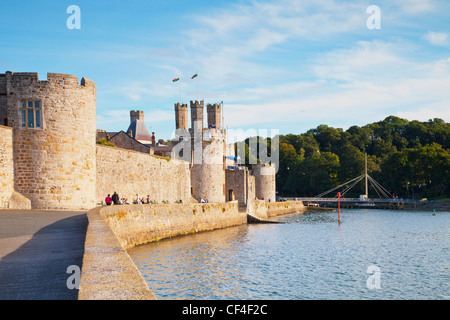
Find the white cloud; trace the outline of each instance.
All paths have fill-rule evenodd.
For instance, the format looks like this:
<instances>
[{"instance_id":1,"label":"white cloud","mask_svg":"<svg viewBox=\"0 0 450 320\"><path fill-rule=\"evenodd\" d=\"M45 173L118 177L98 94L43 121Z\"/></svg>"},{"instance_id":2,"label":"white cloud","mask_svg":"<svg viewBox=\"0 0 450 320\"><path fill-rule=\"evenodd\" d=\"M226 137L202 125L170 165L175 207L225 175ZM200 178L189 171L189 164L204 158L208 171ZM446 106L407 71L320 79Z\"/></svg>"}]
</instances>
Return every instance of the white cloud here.
<instances>
[{"instance_id":1,"label":"white cloud","mask_svg":"<svg viewBox=\"0 0 450 320\"><path fill-rule=\"evenodd\" d=\"M235 104L224 108L229 125L238 127L263 125L277 123L282 126L295 122L313 127L312 123L328 123L337 121L341 123L357 123L364 119L365 123L382 119L389 115L397 115L410 119L426 120L436 117L449 121L450 109L450 58L427 62L418 62L404 53L410 49L398 44L373 41L371 42L359 42L352 48L335 50L319 56L311 67L316 73L317 81L300 81L263 87L242 89L240 94L234 94Z\"/></svg>"},{"instance_id":2,"label":"white cloud","mask_svg":"<svg viewBox=\"0 0 450 320\"><path fill-rule=\"evenodd\" d=\"M438 46L445 46L449 43L448 38L449 38L447 33L441 32L435 32L429 31L425 36L424 34L424 39L430 43L430 44Z\"/></svg>"},{"instance_id":3,"label":"white cloud","mask_svg":"<svg viewBox=\"0 0 450 320\"><path fill-rule=\"evenodd\" d=\"M405 13L412 14L418 14L435 10L437 5L435 0L398 0L393 3L398 5Z\"/></svg>"}]
</instances>

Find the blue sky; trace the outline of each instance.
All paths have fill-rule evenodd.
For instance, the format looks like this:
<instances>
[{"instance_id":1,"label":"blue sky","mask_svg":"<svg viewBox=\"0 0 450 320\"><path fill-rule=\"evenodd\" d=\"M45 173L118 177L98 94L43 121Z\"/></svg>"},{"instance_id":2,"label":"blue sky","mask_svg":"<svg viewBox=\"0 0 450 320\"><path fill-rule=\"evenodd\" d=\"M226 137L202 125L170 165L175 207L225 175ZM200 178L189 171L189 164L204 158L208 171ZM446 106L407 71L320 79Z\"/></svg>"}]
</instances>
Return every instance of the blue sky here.
<instances>
[{"instance_id":1,"label":"blue sky","mask_svg":"<svg viewBox=\"0 0 450 320\"><path fill-rule=\"evenodd\" d=\"M180 98L184 104L197 99L197 81L189 78L198 72L199 97L207 103L224 102L225 125L234 130L278 130L281 134L302 133L321 124L347 129L351 125L361 125L382 120L389 115L424 121L435 117L450 121L450 1L442 0L344 1L323 0L231 1L81 1L77 0L39 1L0 1L0 72L39 72L39 78L45 80L47 72L67 73L92 79L97 85L97 128L112 131L126 130L129 124L129 110L145 110L145 121L150 130L156 132L157 138L169 139L174 129L174 105ZM79 5L81 12L81 29L69 30L65 24L70 15L66 11L70 5ZM370 16L366 11L370 5L378 5L381 11L381 29L370 30L365 23ZM181 77L180 83L171 83L174 77Z\"/></svg>"}]
</instances>

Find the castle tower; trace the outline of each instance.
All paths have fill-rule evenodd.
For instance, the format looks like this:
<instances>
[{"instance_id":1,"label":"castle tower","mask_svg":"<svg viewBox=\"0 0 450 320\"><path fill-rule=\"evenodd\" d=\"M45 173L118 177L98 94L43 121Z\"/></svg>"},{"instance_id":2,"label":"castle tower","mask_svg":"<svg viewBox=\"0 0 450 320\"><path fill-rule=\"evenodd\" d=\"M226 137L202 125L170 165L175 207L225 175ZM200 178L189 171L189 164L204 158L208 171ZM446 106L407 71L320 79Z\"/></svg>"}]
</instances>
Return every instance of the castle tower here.
<instances>
[{"instance_id":1,"label":"castle tower","mask_svg":"<svg viewBox=\"0 0 450 320\"><path fill-rule=\"evenodd\" d=\"M221 105L217 104L208 104L207 107L207 112L208 128L210 128L214 127L219 130L220 130L221 126Z\"/></svg>"},{"instance_id":2,"label":"castle tower","mask_svg":"<svg viewBox=\"0 0 450 320\"><path fill-rule=\"evenodd\" d=\"M183 104L177 103L175 105L175 115L176 129L188 130L188 108L187 104Z\"/></svg>"},{"instance_id":3,"label":"castle tower","mask_svg":"<svg viewBox=\"0 0 450 320\"><path fill-rule=\"evenodd\" d=\"M215 139L209 142L203 142L201 153L201 162L195 161L191 168L191 178L192 196L199 202L204 197L210 202L217 202L221 203L225 202L225 177L224 154L224 142L220 139Z\"/></svg>"},{"instance_id":4,"label":"castle tower","mask_svg":"<svg viewBox=\"0 0 450 320\"><path fill-rule=\"evenodd\" d=\"M152 144L152 137L144 122L144 111L136 110L137 111L131 110L130 113L130 124L126 132L132 137L138 141L144 144Z\"/></svg>"},{"instance_id":5,"label":"castle tower","mask_svg":"<svg viewBox=\"0 0 450 320\"><path fill-rule=\"evenodd\" d=\"M191 126L194 131L202 131L203 129L204 108L204 100L198 101L196 99L195 103L194 101L190 101L191 115Z\"/></svg>"},{"instance_id":6,"label":"castle tower","mask_svg":"<svg viewBox=\"0 0 450 320\"><path fill-rule=\"evenodd\" d=\"M32 209L89 209L95 207L96 181L96 86L94 82L83 77L80 84L76 76L64 74L47 73L47 81L39 81L37 73L17 73L7 72L4 76L6 84L6 104L0 105L4 119L13 129L13 146L15 190L31 200Z\"/></svg>"},{"instance_id":7,"label":"castle tower","mask_svg":"<svg viewBox=\"0 0 450 320\"><path fill-rule=\"evenodd\" d=\"M259 199L263 198L267 203L268 201L275 202L276 200L276 192L275 173L276 173L274 164L262 164L254 167L253 170L253 174L255 178L255 196Z\"/></svg>"},{"instance_id":8,"label":"castle tower","mask_svg":"<svg viewBox=\"0 0 450 320\"><path fill-rule=\"evenodd\" d=\"M130 113L130 123L134 121L135 120L140 120L144 121L144 111L136 110L137 111L131 110Z\"/></svg>"}]
</instances>

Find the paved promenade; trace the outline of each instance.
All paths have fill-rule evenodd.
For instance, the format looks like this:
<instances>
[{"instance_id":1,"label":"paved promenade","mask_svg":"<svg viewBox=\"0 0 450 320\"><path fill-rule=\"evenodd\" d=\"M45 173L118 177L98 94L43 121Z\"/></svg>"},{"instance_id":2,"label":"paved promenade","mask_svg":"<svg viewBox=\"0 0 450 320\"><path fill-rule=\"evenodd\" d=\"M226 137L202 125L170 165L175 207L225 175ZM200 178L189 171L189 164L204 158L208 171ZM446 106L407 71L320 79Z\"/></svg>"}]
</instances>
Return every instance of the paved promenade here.
<instances>
[{"instance_id":1,"label":"paved promenade","mask_svg":"<svg viewBox=\"0 0 450 320\"><path fill-rule=\"evenodd\" d=\"M40 299L63 300L78 299L78 289L68 289L66 283L71 274L67 274L67 268L73 264L81 268L84 251L84 244L87 227L87 221L86 212L49 211L33 210L0 210L0 300L31 300Z\"/></svg>"}]
</instances>

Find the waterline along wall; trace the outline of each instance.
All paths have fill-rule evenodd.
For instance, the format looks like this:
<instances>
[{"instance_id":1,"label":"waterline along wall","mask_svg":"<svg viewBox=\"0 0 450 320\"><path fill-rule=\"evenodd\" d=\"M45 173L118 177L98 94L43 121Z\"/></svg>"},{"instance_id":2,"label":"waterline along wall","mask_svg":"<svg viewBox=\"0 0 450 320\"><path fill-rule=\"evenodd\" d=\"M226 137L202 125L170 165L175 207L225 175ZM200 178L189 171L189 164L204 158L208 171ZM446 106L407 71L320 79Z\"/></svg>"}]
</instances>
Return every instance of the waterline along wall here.
<instances>
[{"instance_id":1,"label":"waterline along wall","mask_svg":"<svg viewBox=\"0 0 450 320\"><path fill-rule=\"evenodd\" d=\"M239 225L246 223L246 212L239 212L237 202L227 202L229 203L185 204L174 204L168 205L164 204L123 206L110 206L101 210L100 214L109 225L117 237L123 248L128 249L132 248L137 245L143 244L169 237Z\"/></svg>"},{"instance_id":2,"label":"waterline along wall","mask_svg":"<svg viewBox=\"0 0 450 320\"><path fill-rule=\"evenodd\" d=\"M300 212L306 209L301 202L297 201L274 203L257 200L251 200L246 212L239 211L237 201L222 203L210 203L202 204L196 203L133 205L116 205L99 207L89 211L88 216L89 223L86 238L79 294L79 300L156 299L155 295L150 291L138 269L125 250L144 244L166 238L240 225L247 223L247 213L252 214L260 219L266 219L275 215Z\"/></svg>"},{"instance_id":3,"label":"waterline along wall","mask_svg":"<svg viewBox=\"0 0 450 320\"><path fill-rule=\"evenodd\" d=\"M250 215L259 219L266 220L274 216L304 211L306 208L301 201L274 202L268 202L261 200L249 200L247 206L247 213Z\"/></svg>"}]
</instances>

